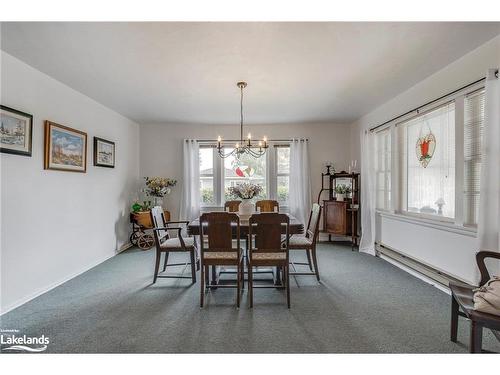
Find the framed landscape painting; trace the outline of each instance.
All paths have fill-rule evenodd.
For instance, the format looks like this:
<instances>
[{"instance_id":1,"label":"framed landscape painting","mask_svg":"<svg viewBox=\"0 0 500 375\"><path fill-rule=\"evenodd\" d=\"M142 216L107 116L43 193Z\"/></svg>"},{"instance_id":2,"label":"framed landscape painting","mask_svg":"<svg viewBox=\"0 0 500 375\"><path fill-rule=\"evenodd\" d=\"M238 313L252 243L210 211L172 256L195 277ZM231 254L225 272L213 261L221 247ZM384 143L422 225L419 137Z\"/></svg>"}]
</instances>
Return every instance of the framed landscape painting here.
<instances>
[{"instance_id":1,"label":"framed landscape painting","mask_svg":"<svg viewBox=\"0 0 500 375\"><path fill-rule=\"evenodd\" d=\"M28 156L32 156L32 140L33 116L29 114L1 105L0 106L0 152Z\"/></svg>"},{"instance_id":2,"label":"framed landscape painting","mask_svg":"<svg viewBox=\"0 0 500 375\"><path fill-rule=\"evenodd\" d=\"M113 168L115 167L115 143L98 137L94 137L94 165L97 166Z\"/></svg>"},{"instance_id":3,"label":"framed landscape painting","mask_svg":"<svg viewBox=\"0 0 500 375\"><path fill-rule=\"evenodd\" d=\"M54 123L50 121L45 121L45 152L44 165L45 169L59 170L64 171L80 172L85 173L87 161L87 133Z\"/></svg>"}]
</instances>

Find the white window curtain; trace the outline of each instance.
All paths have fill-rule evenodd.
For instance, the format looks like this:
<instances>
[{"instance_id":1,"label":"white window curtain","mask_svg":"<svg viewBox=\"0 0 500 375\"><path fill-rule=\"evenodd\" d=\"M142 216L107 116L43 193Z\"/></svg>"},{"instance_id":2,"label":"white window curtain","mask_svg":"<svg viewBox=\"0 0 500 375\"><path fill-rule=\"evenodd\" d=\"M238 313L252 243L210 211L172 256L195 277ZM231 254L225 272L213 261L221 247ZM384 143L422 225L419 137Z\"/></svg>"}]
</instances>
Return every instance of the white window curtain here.
<instances>
[{"instance_id":1,"label":"white window curtain","mask_svg":"<svg viewBox=\"0 0 500 375\"><path fill-rule=\"evenodd\" d=\"M478 234L479 244L480 250L500 251L500 238L499 234L500 220L500 170L499 166L500 152L500 81L495 75L496 69L490 69L487 74L485 96L485 115L482 156L479 211Z\"/></svg>"},{"instance_id":2,"label":"white window curtain","mask_svg":"<svg viewBox=\"0 0 500 375\"><path fill-rule=\"evenodd\" d=\"M359 251L375 255L375 196L376 188L374 183L375 177L375 167L374 163L375 147L375 134L367 130L361 132L361 190L360 194L361 202L361 226L362 234L359 247Z\"/></svg>"},{"instance_id":3,"label":"white window curtain","mask_svg":"<svg viewBox=\"0 0 500 375\"><path fill-rule=\"evenodd\" d=\"M289 205L290 213L302 223L306 225L311 209L311 187L309 161L308 148L308 139L293 139L290 145L290 163L289 186Z\"/></svg>"},{"instance_id":4,"label":"white window curtain","mask_svg":"<svg viewBox=\"0 0 500 375\"><path fill-rule=\"evenodd\" d=\"M179 216L181 220L193 220L199 216L200 212L200 170L199 143L195 140L188 139L183 141L183 177L182 196Z\"/></svg>"}]
</instances>

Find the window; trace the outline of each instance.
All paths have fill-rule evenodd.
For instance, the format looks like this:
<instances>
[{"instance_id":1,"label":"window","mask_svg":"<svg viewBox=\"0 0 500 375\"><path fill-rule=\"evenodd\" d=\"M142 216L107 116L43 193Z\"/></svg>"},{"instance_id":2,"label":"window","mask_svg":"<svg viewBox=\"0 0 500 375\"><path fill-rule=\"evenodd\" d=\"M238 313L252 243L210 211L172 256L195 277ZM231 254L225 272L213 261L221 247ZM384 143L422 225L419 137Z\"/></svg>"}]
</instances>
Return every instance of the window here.
<instances>
[{"instance_id":1,"label":"window","mask_svg":"<svg viewBox=\"0 0 500 375\"><path fill-rule=\"evenodd\" d=\"M238 185L239 183L248 182L262 186L264 191L255 199L262 199L268 196L266 187L267 183L266 178L267 160L265 155L259 158L255 158L246 154L237 159L234 155L224 159L224 169L223 173L224 185L224 201L233 199L235 199L229 196L228 189L229 187ZM226 153L231 151L233 149L225 149Z\"/></svg>"},{"instance_id":2,"label":"window","mask_svg":"<svg viewBox=\"0 0 500 375\"><path fill-rule=\"evenodd\" d=\"M200 147L199 151L200 159L200 197L202 205L211 205L215 204L214 169L214 154L212 148L206 147Z\"/></svg>"},{"instance_id":3,"label":"window","mask_svg":"<svg viewBox=\"0 0 500 375\"><path fill-rule=\"evenodd\" d=\"M283 207L288 205L290 161L290 147L285 145L270 147L265 155L259 158L243 155L238 159L233 156L223 159L218 156L217 149L209 145L201 145L200 150L200 203L202 207L222 207L225 201L233 198L228 195L228 188L243 182L249 182L261 185L264 191L255 199L277 199ZM231 148L227 148L225 152L230 152Z\"/></svg>"},{"instance_id":4,"label":"window","mask_svg":"<svg viewBox=\"0 0 500 375\"><path fill-rule=\"evenodd\" d=\"M481 164L481 153L484 119L485 94L484 90L480 90L466 96L464 104L465 113L464 118L464 224L469 225L477 225L479 210L480 174Z\"/></svg>"},{"instance_id":5,"label":"window","mask_svg":"<svg viewBox=\"0 0 500 375\"><path fill-rule=\"evenodd\" d=\"M476 226L478 220L480 185L481 154L483 131L485 116L485 91L482 83L477 83L440 99L420 112L414 111L401 117L389 124L387 128L375 133L374 157L375 169L376 209L381 210L391 210L397 213L419 216L440 221L451 222L461 226Z\"/></svg>"},{"instance_id":6,"label":"window","mask_svg":"<svg viewBox=\"0 0 500 375\"><path fill-rule=\"evenodd\" d=\"M426 113L400 125L402 129L403 141L403 155L405 193L403 197L403 209L409 212L437 215L449 218L455 218L455 103L450 103Z\"/></svg>"},{"instance_id":7,"label":"window","mask_svg":"<svg viewBox=\"0 0 500 375\"><path fill-rule=\"evenodd\" d=\"M384 210L390 210L391 206L391 129L387 128L375 134L375 147L376 153L375 157L376 187L376 208Z\"/></svg>"},{"instance_id":8,"label":"window","mask_svg":"<svg viewBox=\"0 0 500 375\"><path fill-rule=\"evenodd\" d=\"M276 157L277 195L276 197L280 205L287 205L289 198L289 192L290 158L290 147L275 147Z\"/></svg>"}]
</instances>

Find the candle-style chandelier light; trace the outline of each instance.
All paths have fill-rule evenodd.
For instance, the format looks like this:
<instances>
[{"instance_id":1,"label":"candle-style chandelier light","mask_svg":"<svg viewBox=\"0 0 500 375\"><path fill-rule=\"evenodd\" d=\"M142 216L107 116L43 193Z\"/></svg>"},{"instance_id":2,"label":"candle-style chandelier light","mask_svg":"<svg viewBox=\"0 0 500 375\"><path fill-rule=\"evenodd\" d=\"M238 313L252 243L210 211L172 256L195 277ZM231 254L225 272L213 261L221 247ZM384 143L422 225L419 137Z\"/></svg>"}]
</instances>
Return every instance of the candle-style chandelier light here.
<instances>
[{"instance_id":1,"label":"candle-style chandelier light","mask_svg":"<svg viewBox=\"0 0 500 375\"><path fill-rule=\"evenodd\" d=\"M237 83L237 87L240 88L240 138L230 152L225 152L225 148L230 145L224 142L220 135L217 140L217 145L218 155L222 158L226 158L233 155L239 159L242 155L247 154L257 158L265 154L269 146L267 138L264 135L263 139L256 144L252 143L251 134L248 132L247 139L243 139L243 89L247 86L246 82L242 81Z\"/></svg>"}]
</instances>

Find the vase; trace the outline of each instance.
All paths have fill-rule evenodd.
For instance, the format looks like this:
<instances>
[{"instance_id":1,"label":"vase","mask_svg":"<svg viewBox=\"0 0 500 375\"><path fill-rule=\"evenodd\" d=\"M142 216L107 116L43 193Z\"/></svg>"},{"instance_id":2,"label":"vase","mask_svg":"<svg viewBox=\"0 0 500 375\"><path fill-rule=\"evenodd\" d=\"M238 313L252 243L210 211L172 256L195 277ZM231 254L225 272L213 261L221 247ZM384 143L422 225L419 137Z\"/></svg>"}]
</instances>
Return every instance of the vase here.
<instances>
[{"instance_id":1,"label":"vase","mask_svg":"<svg viewBox=\"0 0 500 375\"><path fill-rule=\"evenodd\" d=\"M252 203L250 199L243 199L239 206L239 214L242 215L252 215L254 211L254 204Z\"/></svg>"},{"instance_id":2,"label":"vase","mask_svg":"<svg viewBox=\"0 0 500 375\"><path fill-rule=\"evenodd\" d=\"M346 194L336 193L336 200L339 201L344 201L345 195Z\"/></svg>"},{"instance_id":3,"label":"vase","mask_svg":"<svg viewBox=\"0 0 500 375\"><path fill-rule=\"evenodd\" d=\"M163 198L161 197L153 197L153 200L154 206L158 206L162 207L163 202Z\"/></svg>"}]
</instances>

